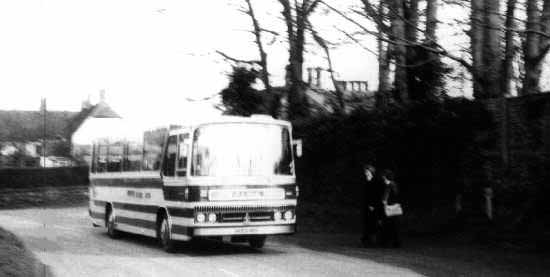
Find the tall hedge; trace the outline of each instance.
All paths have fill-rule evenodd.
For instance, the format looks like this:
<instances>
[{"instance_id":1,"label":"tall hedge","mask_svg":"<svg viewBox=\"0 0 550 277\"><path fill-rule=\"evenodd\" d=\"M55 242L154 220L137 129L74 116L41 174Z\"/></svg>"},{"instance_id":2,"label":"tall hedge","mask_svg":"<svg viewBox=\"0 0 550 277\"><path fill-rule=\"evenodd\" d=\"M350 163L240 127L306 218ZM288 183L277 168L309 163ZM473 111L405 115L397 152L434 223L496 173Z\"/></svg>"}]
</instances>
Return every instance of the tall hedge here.
<instances>
[{"instance_id":1,"label":"tall hedge","mask_svg":"<svg viewBox=\"0 0 550 277\"><path fill-rule=\"evenodd\" d=\"M83 185L88 185L88 167L61 167L59 168L18 168L0 169L0 189L5 188L28 188L49 186L60 187Z\"/></svg>"},{"instance_id":2,"label":"tall hedge","mask_svg":"<svg viewBox=\"0 0 550 277\"><path fill-rule=\"evenodd\" d=\"M482 104L464 99L450 99L443 102L420 102L407 107L394 106L384 110L358 110L347 116L327 116L293 122L295 137L304 139L304 156L297 161L297 175L303 198L313 201L351 205L357 205L361 200L362 173L361 169L362 163L371 163L379 167L395 170L404 200L409 205L420 208L428 208L441 201L446 201L454 196L455 192L474 188L488 181L487 172L484 163L484 150L493 147L494 141L487 131L494 125L490 115Z\"/></svg>"}]
</instances>

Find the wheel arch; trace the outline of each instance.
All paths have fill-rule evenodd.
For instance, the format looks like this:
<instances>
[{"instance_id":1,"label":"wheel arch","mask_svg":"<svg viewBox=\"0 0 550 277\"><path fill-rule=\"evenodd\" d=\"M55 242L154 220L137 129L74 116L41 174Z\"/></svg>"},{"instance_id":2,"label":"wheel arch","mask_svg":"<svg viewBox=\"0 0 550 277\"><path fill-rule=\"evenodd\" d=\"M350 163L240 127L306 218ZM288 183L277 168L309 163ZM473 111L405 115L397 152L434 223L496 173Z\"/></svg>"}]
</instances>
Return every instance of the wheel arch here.
<instances>
[{"instance_id":1,"label":"wheel arch","mask_svg":"<svg viewBox=\"0 0 550 277\"><path fill-rule=\"evenodd\" d=\"M157 231L163 217L166 216L167 220L168 220L169 226L172 226L172 221L167 207L164 207L162 206L157 209L156 217L156 221Z\"/></svg>"}]
</instances>

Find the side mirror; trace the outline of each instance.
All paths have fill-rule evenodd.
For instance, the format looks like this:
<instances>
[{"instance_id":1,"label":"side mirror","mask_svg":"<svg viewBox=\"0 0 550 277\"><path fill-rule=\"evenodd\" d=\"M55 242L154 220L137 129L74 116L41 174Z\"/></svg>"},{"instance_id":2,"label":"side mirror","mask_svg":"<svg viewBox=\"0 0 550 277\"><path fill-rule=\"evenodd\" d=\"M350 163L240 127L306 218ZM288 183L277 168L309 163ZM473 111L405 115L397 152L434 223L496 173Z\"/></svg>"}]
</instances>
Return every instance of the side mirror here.
<instances>
[{"instance_id":1,"label":"side mirror","mask_svg":"<svg viewBox=\"0 0 550 277\"><path fill-rule=\"evenodd\" d=\"M294 149L294 154L295 152L296 157L299 157L298 158L302 156L302 141L301 139L297 139L292 141L292 145Z\"/></svg>"}]
</instances>

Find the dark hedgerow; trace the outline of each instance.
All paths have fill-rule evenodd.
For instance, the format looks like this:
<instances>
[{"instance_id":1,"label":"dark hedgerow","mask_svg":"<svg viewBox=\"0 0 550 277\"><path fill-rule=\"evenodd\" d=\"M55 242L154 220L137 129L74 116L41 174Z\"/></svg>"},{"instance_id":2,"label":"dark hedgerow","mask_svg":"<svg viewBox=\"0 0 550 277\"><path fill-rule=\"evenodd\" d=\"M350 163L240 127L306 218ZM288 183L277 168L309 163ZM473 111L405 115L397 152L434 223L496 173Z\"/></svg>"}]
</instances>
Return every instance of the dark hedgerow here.
<instances>
[{"instance_id":1,"label":"dark hedgerow","mask_svg":"<svg viewBox=\"0 0 550 277\"><path fill-rule=\"evenodd\" d=\"M473 176L484 177L483 173L476 172L483 168L482 159L478 157L482 149L493 146L491 140L481 134L492 126L491 117L482 104L464 99L450 99L443 102L419 102L407 107L396 106L383 110L359 110L345 116L326 116L293 122L295 137L304 139L304 155L297 163L297 172L303 198L310 201L348 205L357 205L361 201L360 186L362 181L361 164L365 162L376 164L380 168L392 168L397 174L397 179L400 184L405 201L408 205L419 208L430 208L438 201L448 200L459 190L465 190L465 176ZM475 180L472 184L481 183L481 180Z\"/></svg>"}]
</instances>

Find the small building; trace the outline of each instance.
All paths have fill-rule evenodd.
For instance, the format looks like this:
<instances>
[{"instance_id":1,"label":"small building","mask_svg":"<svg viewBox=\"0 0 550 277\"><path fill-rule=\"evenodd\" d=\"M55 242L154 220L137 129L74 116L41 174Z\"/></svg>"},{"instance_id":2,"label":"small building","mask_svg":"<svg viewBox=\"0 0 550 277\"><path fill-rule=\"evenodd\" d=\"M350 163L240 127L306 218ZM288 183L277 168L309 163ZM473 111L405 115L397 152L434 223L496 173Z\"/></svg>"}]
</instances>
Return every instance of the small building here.
<instances>
[{"instance_id":1,"label":"small building","mask_svg":"<svg viewBox=\"0 0 550 277\"><path fill-rule=\"evenodd\" d=\"M84 101L80 112L58 111L47 111L44 101L39 111L0 110L0 168L29 168L57 166L73 166L72 145L73 135L85 124L94 118L121 118L105 103L103 94L101 100L95 105L91 105L88 101Z\"/></svg>"},{"instance_id":2,"label":"small building","mask_svg":"<svg viewBox=\"0 0 550 277\"><path fill-rule=\"evenodd\" d=\"M374 92L369 90L368 81L354 80L332 80L329 76L325 76L322 71L328 71L318 67L316 68L307 68L308 78L307 88L305 92L311 111L316 114L334 113L339 108L339 93L341 93L343 108L344 113L348 113L360 107L368 109L373 108L375 103Z\"/></svg>"},{"instance_id":3,"label":"small building","mask_svg":"<svg viewBox=\"0 0 550 277\"><path fill-rule=\"evenodd\" d=\"M46 168L59 167L69 167L75 165L75 161L71 158L70 157L52 156L47 156L45 157L40 157L39 162L40 160L40 167Z\"/></svg>"}]
</instances>

